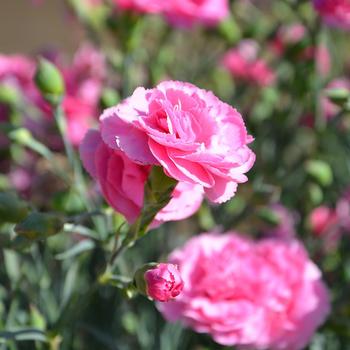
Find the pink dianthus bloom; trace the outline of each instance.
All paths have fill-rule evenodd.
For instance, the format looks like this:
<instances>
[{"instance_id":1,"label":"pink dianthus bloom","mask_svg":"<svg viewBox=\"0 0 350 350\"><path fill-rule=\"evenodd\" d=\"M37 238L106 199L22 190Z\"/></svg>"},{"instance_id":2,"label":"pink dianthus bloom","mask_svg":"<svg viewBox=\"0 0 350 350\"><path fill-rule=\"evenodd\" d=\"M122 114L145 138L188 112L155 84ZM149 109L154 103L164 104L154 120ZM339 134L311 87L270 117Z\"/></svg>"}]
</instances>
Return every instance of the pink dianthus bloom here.
<instances>
[{"instance_id":1,"label":"pink dianthus bloom","mask_svg":"<svg viewBox=\"0 0 350 350\"><path fill-rule=\"evenodd\" d=\"M161 165L167 175L181 182L202 186L208 198L213 202L220 203L227 201L235 194L238 184L248 181L245 173L254 165L255 155L247 146L253 139L247 132L244 122L238 111L227 104L222 102L210 92L201 89L191 84L174 81L166 81L151 89L137 88L131 97L114 107L106 110L101 117L101 136L105 143L112 149L121 151L134 162L145 165Z\"/></svg>"},{"instance_id":2,"label":"pink dianthus bloom","mask_svg":"<svg viewBox=\"0 0 350 350\"><path fill-rule=\"evenodd\" d=\"M102 140L99 132L95 130L89 130L80 146L80 154L84 167L89 173L99 184L103 195L107 202L118 212L124 215L130 223L134 222L141 212L144 200L144 186L150 171L150 166L145 166L135 163L128 158L122 151L108 147ZM200 207L203 197L203 191L200 185L187 184L179 182L175 188L170 201L156 216L154 221L151 226L154 227L159 226L162 222L185 219L195 213Z\"/></svg>"},{"instance_id":3,"label":"pink dianthus bloom","mask_svg":"<svg viewBox=\"0 0 350 350\"><path fill-rule=\"evenodd\" d=\"M235 233L222 234L205 234L192 238L184 247L173 252L170 257L170 263L177 264L184 282L184 289L177 299L168 304L158 304L158 307L168 321L181 321L187 326L200 333L209 333L217 343L228 346L235 346L239 349L300 350L306 346L316 330L324 321L330 310L329 297L327 289L321 278L321 272L309 258L305 248L296 240L287 241L274 239L267 239L255 242Z\"/></svg>"},{"instance_id":4,"label":"pink dianthus bloom","mask_svg":"<svg viewBox=\"0 0 350 350\"><path fill-rule=\"evenodd\" d=\"M256 42L252 40L243 40L238 46L238 47L230 50L225 54L222 60L222 65L229 71L233 78L262 86L268 86L273 84L275 80L275 74L268 66L265 61L257 57L258 51L258 46Z\"/></svg>"},{"instance_id":5,"label":"pink dianthus bloom","mask_svg":"<svg viewBox=\"0 0 350 350\"><path fill-rule=\"evenodd\" d=\"M146 271L144 277L146 284L146 292L148 296L157 301L163 302L167 302L173 299L179 295L183 289L184 285L177 266L172 264L160 263L155 267Z\"/></svg>"},{"instance_id":6,"label":"pink dianthus bloom","mask_svg":"<svg viewBox=\"0 0 350 350\"><path fill-rule=\"evenodd\" d=\"M326 23L331 26L340 28L350 30L350 0L312 0L315 8L323 18Z\"/></svg>"}]
</instances>

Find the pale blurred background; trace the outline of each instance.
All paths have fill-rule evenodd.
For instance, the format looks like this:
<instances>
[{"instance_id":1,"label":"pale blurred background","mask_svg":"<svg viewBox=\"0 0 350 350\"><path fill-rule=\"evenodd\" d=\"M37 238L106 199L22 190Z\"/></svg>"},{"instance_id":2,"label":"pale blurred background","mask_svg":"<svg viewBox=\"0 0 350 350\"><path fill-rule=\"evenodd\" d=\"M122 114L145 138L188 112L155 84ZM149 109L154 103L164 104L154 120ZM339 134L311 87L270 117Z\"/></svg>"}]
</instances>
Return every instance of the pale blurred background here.
<instances>
[{"instance_id":1,"label":"pale blurred background","mask_svg":"<svg viewBox=\"0 0 350 350\"><path fill-rule=\"evenodd\" d=\"M44 0L40 1L40 5L33 6L33 0L0 0L0 53L35 53L40 50L48 48L56 48L67 52L71 52L77 47L82 35L76 23L71 19L69 14L65 9L63 0Z\"/></svg>"}]
</instances>

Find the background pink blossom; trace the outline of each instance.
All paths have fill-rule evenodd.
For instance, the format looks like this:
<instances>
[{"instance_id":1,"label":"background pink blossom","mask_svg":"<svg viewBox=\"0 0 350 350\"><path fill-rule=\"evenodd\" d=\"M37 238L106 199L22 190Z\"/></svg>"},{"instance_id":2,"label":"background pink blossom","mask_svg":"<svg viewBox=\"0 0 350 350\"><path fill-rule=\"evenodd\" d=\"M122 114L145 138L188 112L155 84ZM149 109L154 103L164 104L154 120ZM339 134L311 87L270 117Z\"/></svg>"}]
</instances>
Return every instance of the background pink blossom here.
<instances>
[{"instance_id":1,"label":"background pink blossom","mask_svg":"<svg viewBox=\"0 0 350 350\"><path fill-rule=\"evenodd\" d=\"M350 31L350 2L347 0L312 0L315 8L323 18L328 25L332 26L342 28Z\"/></svg>"},{"instance_id":2,"label":"background pink blossom","mask_svg":"<svg viewBox=\"0 0 350 350\"><path fill-rule=\"evenodd\" d=\"M275 75L264 60L257 57L259 48L257 43L252 40L243 40L237 47L230 50L222 57L222 65L229 71L233 78L262 86L268 86L274 83L275 79Z\"/></svg>"},{"instance_id":3,"label":"background pink blossom","mask_svg":"<svg viewBox=\"0 0 350 350\"><path fill-rule=\"evenodd\" d=\"M170 23L176 27L183 27L187 28L197 24L203 24L207 26L214 26L227 17L229 13L229 5L227 0L166 0L114 0L119 8L125 10L130 10L143 13L153 13L162 14Z\"/></svg>"},{"instance_id":4,"label":"background pink blossom","mask_svg":"<svg viewBox=\"0 0 350 350\"><path fill-rule=\"evenodd\" d=\"M193 238L183 247L173 252L170 257L170 262L178 265L184 282L184 289L181 295L171 303L158 305L159 309L167 320L174 321L179 320L197 332L210 334L217 343L229 346L235 345L243 349L299 350L304 348L319 325L323 323L329 311L329 299L327 289L321 279L321 273L315 264L310 260L304 247L297 240L287 241L272 239L267 239L256 242L235 233L220 234L203 234Z\"/></svg>"}]
</instances>

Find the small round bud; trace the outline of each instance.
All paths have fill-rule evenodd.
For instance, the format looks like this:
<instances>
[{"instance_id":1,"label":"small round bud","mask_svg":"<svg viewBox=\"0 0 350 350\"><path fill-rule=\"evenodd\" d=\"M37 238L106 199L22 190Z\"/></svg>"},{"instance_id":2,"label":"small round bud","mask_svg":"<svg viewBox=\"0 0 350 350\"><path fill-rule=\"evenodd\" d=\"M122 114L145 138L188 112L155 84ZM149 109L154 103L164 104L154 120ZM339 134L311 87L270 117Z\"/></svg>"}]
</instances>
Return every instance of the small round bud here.
<instances>
[{"instance_id":1,"label":"small round bud","mask_svg":"<svg viewBox=\"0 0 350 350\"><path fill-rule=\"evenodd\" d=\"M306 162L305 167L306 172L317 181L320 185L325 186L329 186L333 181L333 173L331 168L329 164L324 161L318 160L313 159Z\"/></svg>"},{"instance_id":2,"label":"small round bud","mask_svg":"<svg viewBox=\"0 0 350 350\"><path fill-rule=\"evenodd\" d=\"M64 82L61 74L54 64L45 59L41 58L38 64L34 79L37 86L43 95L46 100L52 104L57 104L61 98L64 93Z\"/></svg>"},{"instance_id":3,"label":"small round bud","mask_svg":"<svg viewBox=\"0 0 350 350\"><path fill-rule=\"evenodd\" d=\"M340 106L343 106L350 98L350 92L348 89L342 88L335 88L327 90L327 97L334 103Z\"/></svg>"},{"instance_id":4,"label":"small round bud","mask_svg":"<svg viewBox=\"0 0 350 350\"><path fill-rule=\"evenodd\" d=\"M142 294L146 295L155 300L162 302L166 302L174 298L180 294L184 285L178 269L176 265L164 263L154 264L147 264L136 272L134 280L137 288Z\"/></svg>"}]
</instances>

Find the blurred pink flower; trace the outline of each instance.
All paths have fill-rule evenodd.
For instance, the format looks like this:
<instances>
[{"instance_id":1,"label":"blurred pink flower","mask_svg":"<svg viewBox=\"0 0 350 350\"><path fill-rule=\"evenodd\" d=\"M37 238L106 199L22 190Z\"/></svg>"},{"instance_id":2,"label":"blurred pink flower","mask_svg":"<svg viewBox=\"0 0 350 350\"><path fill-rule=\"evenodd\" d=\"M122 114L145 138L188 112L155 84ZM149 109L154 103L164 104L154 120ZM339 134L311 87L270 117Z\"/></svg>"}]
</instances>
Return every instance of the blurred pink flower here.
<instances>
[{"instance_id":1,"label":"blurred pink flower","mask_svg":"<svg viewBox=\"0 0 350 350\"><path fill-rule=\"evenodd\" d=\"M161 13L162 9L164 8L165 4L164 0L115 0L113 1L117 4L118 8L125 10L129 10L142 13Z\"/></svg>"},{"instance_id":2,"label":"blurred pink flower","mask_svg":"<svg viewBox=\"0 0 350 350\"><path fill-rule=\"evenodd\" d=\"M106 62L103 54L95 48L88 44L85 44L79 48L74 57L72 65L62 68L65 79L66 87L68 95L72 95L83 100L86 103L88 103L96 109L107 74Z\"/></svg>"},{"instance_id":3,"label":"blurred pink flower","mask_svg":"<svg viewBox=\"0 0 350 350\"><path fill-rule=\"evenodd\" d=\"M61 64L58 59L53 63L57 64L63 75L66 87L66 94L63 101L63 109L66 115L68 136L73 145L77 146L81 141L88 128L92 126L98 114L98 105L103 86L106 76L106 65L103 55L90 45L85 45L78 50L74 58L72 65ZM0 55L0 84L8 85L20 92L23 104L27 106L31 106L35 112L35 116L31 121L26 124L31 126L31 130L35 136L47 136L43 130L49 126L47 122L54 123L53 112L49 105L44 100L40 94L33 81L36 65L34 60L27 57L16 55L12 56ZM0 105L0 120L7 120L7 109ZM25 116L25 119L30 119L31 108L27 108L28 112ZM51 145L51 137L41 141Z\"/></svg>"},{"instance_id":4,"label":"blurred pink flower","mask_svg":"<svg viewBox=\"0 0 350 350\"><path fill-rule=\"evenodd\" d=\"M253 40L243 40L237 47L230 50L225 54L222 60L222 64L231 74L233 78L262 86L268 86L273 84L276 78L275 74L268 66L264 60L257 58L259 48L257 43Z\"/></svg>"},{"instance_id":5,"label":"blurred pink flower","mask_svg":"<svg viewBox=\"0 0 350 350\"><path fill-rule=\"evenodd\" d=\"M63 109L66 117L67 127L67 131L68 137L71 143L76 146L79 145L87 131L93 124L93 117L95 114L94 106L89 103L88 100L83 99L79 99L68 95L64 98L63 103Z\"/></svg>"},{"instance_id":6,"label":"blurred pink flower","mask_svg":"<svg viewBox=\"0 0 350 350\"><path fill-rule=\"evenodd\" d=\"M326 206L321 206L316 208L311 212L310 217L310 222L311 230L318 236L322 236L326 234L326 233L337 225L338 219L337 215L335 210L330 208Z\"/></svg>"},{"instance_id":7,"label":"blurred pink flower","mask_svg":"<svg viewBox=\"0 0 350 350\"><path fill-rule=\"evenodd\" d=\"M167 302L173 299L179 295L183 289L183 282L177 266L172 264L160 263L155 267L146 271L144 276L146 283L146 291L148 296L157 301L163 302Z\"/></svg>"},{"instance_id":8,"label":"blurred pink flower","mask_svg":"<svg viewBox=\"0 0 350 350\"><path fill-rule=\"evenodd\" d=\"M327 76L329 73L331 69L331 57L328 49L325 45L321 45L316 48L311 46L307 47L300 55L300 59L312 60L316 60L316 64L317 70L322 76Z\"/></svg>"},{"instance_id":9,"label":"blurred pink flower","mask_svg":"<svg viewBox=\"0 0 350 350\"><path fill-rule=\"evenodd\" d=\"M300 350L304 348L310 340L319 325L323 323L330 310L328 291L321 278L321 272L309 258L307 252L300 242L293 240L289 241L270 239L254 242L235 233L221 234L205 234L192 238L184 247L173 252L170 257L170 262L178 265L184 284L183 291L176 300L166 304L158 304L158 307L167 320L172 321L179 320L197 332L210 334L217 343L228 346L236 346L240 349Z\"/></svg>"},{"instance_id":10,"label":"blurred pink flower","mask_svg":"<svg viewBox=\"0 0 350 350\"><path fill-rule=\"evenodd\" d=\"M99 132L95 130L89 130L80 146L80 154L84 167L89 173L99 184L104 197L109 204L118 212L124 215L130 223L134 222L136 218L140 215L144 199L144 186L150 171L150 167L137 164L130 160L122 151L109 148L102 140ZM200 207L203 197L203 191L201 186L197 185L178 183L173 193L170 202L157 214L151 227L157 227L163 222L184 219L194 214Z\"/></svg>"},{"instance_id":11,"label":"blurred pink flower","mask_svg":"<svg viewBox=\"0 0 350 350\"><path fill-rule=\"evenodd\" d=\"M350 0L312 0L315 8L323 18L325 22L329 25L334 27L338 27L343 29L350 30Z\"/></svg>"},{"instance_id":12,"label":"blurred pink flower","mask_svg":"<svg viewBox=\"0 0 350 350\"><path fill-rule=\"evenodd\" d=\"M0 55L0 79L1 83L10 83L21 88L32 88L32 78L34 74L35 70L35 63L30 59L24 56L18 55Z\"/></svg>"},{"instance_id":13,"label":"blurred pink flower","mask_svg":"<svg viewBox=\"0 0 350 350\"><path fill-rule=\"evenodd\" d=\"M177 27L190 27L198 23L208 26L214 26L216 25L227 17L229 13L229 5L228 0L168 0L164 10L164 14L170 23Z\"/></svg>"},{"instance_id":14,"label":"blurred pink flower","mask_svg":"<svg viewBox=\"0 0 350 350\"><path fill-rule=\"evenodd\" d=\"M162 14L170 23L176 27L183 27L187 28L192 26L195 24L203 24L207 26L214 26L227 17L229 13L229 7L228 0L159 0L115 0L118 7L124 10L130 10L143 13L155 13Z\"/></svg>"},{"instance_id":15,"label":"blurred pink flower","mask_svg":"<svg viewBox=\"0 0 350 350\"><path fill-rule=\"evenodd\" d=\"M121 150L132 160L141 164L161 165L168 176L182 182L203 186L207 196L211 201L219 203L225 202L235 194L238 183L246 182L247 178L244 174L254 165L255 155L247 146L253 139L247 132L241 115L232 107L222 102L210 92L200 89L193 85L187 83L172 81L166 81L151 89L137 88L131 97L118 105L105 111L101 117L101 134L104 141L111 149Z\"/></svg>"},{"instance_id":16,"label":"blurred pink flower","mask_svg":"<svg viewBox=\"0 0 350 350\"><path fill-rule=\"evenodd\" d=\"M16 167L9 175L9 180L11 184L16 190L18 193L25 194L29 194L27 193L31 191L30 190L33 180L34 175L35 176L34 170L29 168L30 167Z\"/></svg>"},{"instance_id":17,"label":"blurred pink flower","mask_svg":"<svg viewBox=\"0 0 350 350\"><path fill-rule=\"evenodd\" d=\"M299 23L295 23L288 25L284 25L280 27L271 42L271 47L275 54L279 56L284 55L287 49L291 46L295 45L301 41L305 36L307 34L305 26Z\"/></svg>"},{"instance_id":18,"label":"blurred pink flower","mask_svg":"<svg viewBox=\"0 0 350 350\"><path fill-rule=\"evenodd\" d=\"M85 44L75 54L72 65L66 65L60 67L63 74L66 86L66 95L63 102L63 109L67 119L67 130L69 138L73 145L78 146L88 129L93 126L98 114L98 106L103 87L106 77L106 64L104 56L92 46Z\"/></svg>"},{"instance_id":19,"label":"blurred pink flower","mask_svg":"<svg viewBox=\"0 0 350 350\"><path fill-rule=\"evenodd\" d=\"M310 227L315 236L322 237L326 250L332 250L336 248L340 240L344 234L350 234L350 191L346 190L344 194L337 201L335 208L331 208L324 205L316 208L310 213L309 220Z\"/></svg>"},{"instance_id":20,"label":"blurred pink flower","mask_svg":"<svg viewBox=\"0 0 350 350\"><path fill-rule=\"evenodd\" d=\"M306 40L308 34L305 26L299 23L294 23L294 24L282 26L277 32L271 43L271 47L274 52L277 56L285 55L286 51L290 48L301 43L305 38ZM331 59L330 54L328 48L322 44L316 48L311 46L305 47L307 48L301 46L297 54L296 58L298 61L305 60L316 60L316 63L318 71L322 76L326 76L329 74L331 67Z\"/></svg>"}]
</instances>

